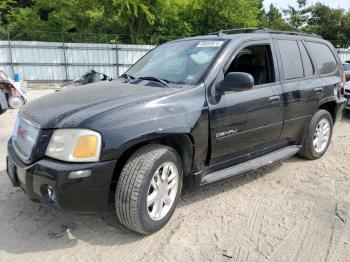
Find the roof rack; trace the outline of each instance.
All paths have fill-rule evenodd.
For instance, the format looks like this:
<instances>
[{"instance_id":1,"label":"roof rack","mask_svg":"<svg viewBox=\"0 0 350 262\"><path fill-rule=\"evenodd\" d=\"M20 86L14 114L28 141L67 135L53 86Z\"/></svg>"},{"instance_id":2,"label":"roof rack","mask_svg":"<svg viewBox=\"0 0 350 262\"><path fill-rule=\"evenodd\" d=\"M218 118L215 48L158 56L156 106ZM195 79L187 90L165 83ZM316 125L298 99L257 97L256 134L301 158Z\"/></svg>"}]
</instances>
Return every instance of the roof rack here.
<instances>
[{"instance_id":1,"label":"roof rack","mask_svg":"<svg viewBox=\"0 0 350 262\"><path fill-rule=\"evenodd\" d=\"M255 31L263 28L250 27L248 28L242 28L226 29L220 29L220 30L216 32L212 32L208 34L211 35L215 35L215 34L219 35L223 35L233 33L248 33L255 32Z\"/></svg>"},{"instance_id":2,"label":"roof rack","mask_svg":"<svg viewBox=\"0 0 350 262\"><path fill-rule=\"evenodd\" d=\"M218 36L228 34L247 33L262 33L281 34L298 35L303 36L309 36L313 37L322 38L321 36L313 33L307 33L292 31L287 31L275 30L267 28L255 28L251 27L253 28L240 28L221 30L217 32L209 33L211 35L217 34Z\"/></svg>"}]
</instances>

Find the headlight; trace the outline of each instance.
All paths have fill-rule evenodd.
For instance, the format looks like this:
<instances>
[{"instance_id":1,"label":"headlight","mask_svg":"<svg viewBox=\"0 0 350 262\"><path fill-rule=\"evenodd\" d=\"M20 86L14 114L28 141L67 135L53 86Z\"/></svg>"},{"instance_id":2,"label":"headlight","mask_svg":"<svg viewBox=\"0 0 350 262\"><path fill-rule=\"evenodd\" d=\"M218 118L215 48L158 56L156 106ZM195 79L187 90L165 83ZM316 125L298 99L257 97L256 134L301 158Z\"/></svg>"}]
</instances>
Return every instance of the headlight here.
<instances>
[{"instance_id":1,"label":"headlight","mask_svg":"<svg viewBox=\"0 0 350 262\"><path fill-rule=\"evenodd\" d=\"M48 156L59 160L71 162L95 162L99 161L100 154L101 150L101 135L95 131L84 129L59 129L55 130L51 137L49 144L46 151L46 156Z\"/></svg>"}]
</instances>

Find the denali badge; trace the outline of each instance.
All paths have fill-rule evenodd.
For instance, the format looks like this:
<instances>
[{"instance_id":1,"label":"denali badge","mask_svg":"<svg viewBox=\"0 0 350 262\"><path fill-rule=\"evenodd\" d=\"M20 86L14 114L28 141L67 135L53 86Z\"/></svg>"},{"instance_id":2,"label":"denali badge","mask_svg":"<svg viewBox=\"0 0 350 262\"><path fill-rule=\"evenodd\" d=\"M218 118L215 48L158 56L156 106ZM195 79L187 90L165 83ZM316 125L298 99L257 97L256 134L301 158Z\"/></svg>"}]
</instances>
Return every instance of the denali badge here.
<instances>
[{"instance_id":1,"label":"denali badge","mask_svg":"<svg viewBox=\"0 0 350 262\"><path fill-rule=\"evenodd\" d=\"M216 138L218 138L230 135L235 134L238 132L238 129L231 129L233 130L229 130L222 132L216 134Z\"/></svg>"}]
</instances>

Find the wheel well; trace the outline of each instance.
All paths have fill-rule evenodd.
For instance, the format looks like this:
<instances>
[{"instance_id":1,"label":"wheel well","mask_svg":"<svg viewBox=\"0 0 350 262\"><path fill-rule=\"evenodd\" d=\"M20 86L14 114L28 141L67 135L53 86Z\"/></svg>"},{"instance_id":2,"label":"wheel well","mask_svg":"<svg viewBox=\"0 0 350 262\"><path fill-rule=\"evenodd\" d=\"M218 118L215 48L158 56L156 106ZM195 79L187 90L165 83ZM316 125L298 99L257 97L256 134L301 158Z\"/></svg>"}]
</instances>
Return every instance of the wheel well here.
<instances>
[{"instance_id":1,"label":"wheel well","mask_svg":"<svg viewBox=\"0 0 350 262\"><path fill-rule=\"evenodd\" d=\"M184 176L184 181L191 180L185 178L190 176L192 173L192 168L194 153L194 145L190 136L186 134L170 134L138 143L122 153L122 155L118 159L117 165L114 171L110 189L110 202L114 201L114 194L119 177L122 170L127 161L131 156L134 152L143 146L149 144L159 144L169 146L177 151L181 159L183 167Z\"/></svg>"},{"instance_id":2,"label":"wheel well","mask_svg":"<svg viewBox=\"0 0 350 262\"><path fill-rule=\"evenodd\" d=\"M325 103L320 106L319 109L323 109L327 111L331 114L333 121L334 123L336 119L336 116L337 106L336 102L332 101Z\"/></svg>"}]
</instances>

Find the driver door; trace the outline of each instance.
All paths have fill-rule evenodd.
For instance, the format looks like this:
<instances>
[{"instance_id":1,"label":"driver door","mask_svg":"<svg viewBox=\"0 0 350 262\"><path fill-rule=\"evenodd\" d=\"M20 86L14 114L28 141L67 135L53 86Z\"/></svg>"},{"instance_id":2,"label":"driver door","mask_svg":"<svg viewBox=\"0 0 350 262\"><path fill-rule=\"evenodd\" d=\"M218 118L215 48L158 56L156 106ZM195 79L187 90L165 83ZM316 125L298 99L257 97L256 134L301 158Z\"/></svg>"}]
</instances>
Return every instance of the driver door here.
<instances>
[{"instance_id":1,"label":"driver door","mask_svg":"<svg viewBox=\"0 0 350 262\"><path fill-rule=\"evenodd\" d=\"M224 75L230 72L246 72L252 74L255 84L252 89L244 91L233 91L224 93L217 98L215 103L209 105L209 111L211 138L211 159L210 164L213 165L251 154L258 151L276 144L282 129L283 121L283 111L282 88L276 74L277 65L274 47L272 41L268 40L266 41L257 41L246 43L241 49L234 51L232 57L227 63L228 67L222 71Z\"/></svg>"}]
</instances>

